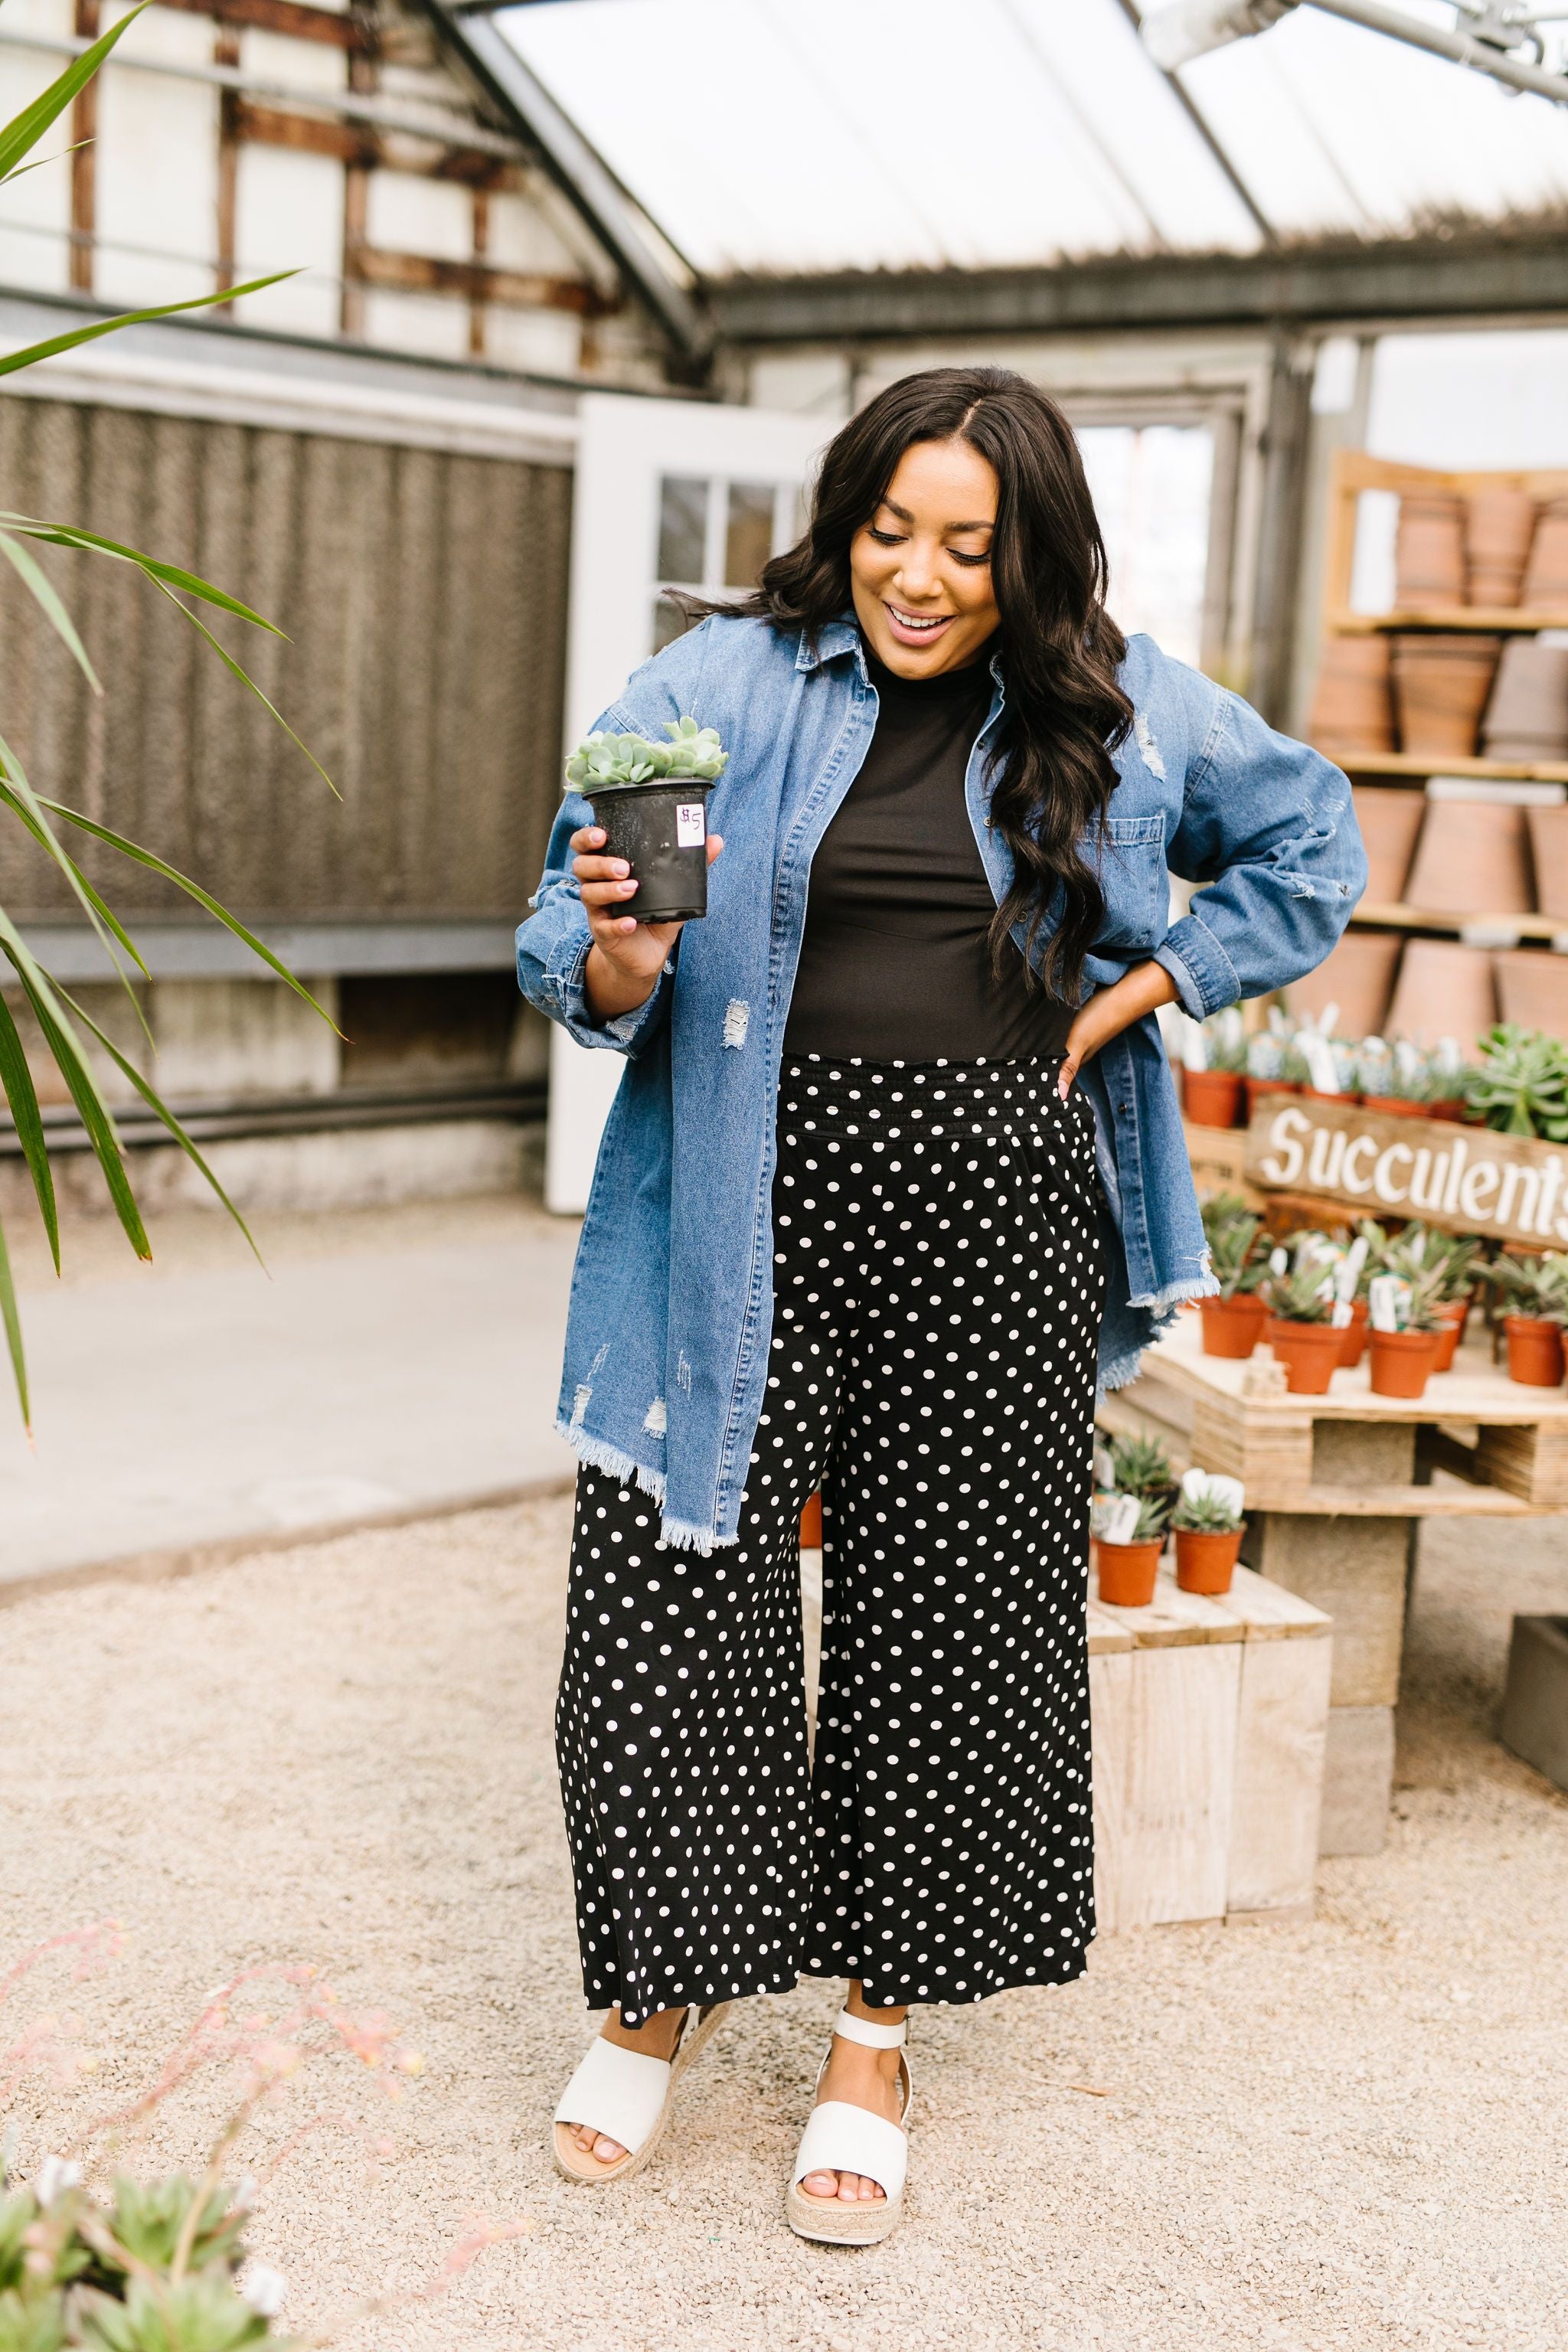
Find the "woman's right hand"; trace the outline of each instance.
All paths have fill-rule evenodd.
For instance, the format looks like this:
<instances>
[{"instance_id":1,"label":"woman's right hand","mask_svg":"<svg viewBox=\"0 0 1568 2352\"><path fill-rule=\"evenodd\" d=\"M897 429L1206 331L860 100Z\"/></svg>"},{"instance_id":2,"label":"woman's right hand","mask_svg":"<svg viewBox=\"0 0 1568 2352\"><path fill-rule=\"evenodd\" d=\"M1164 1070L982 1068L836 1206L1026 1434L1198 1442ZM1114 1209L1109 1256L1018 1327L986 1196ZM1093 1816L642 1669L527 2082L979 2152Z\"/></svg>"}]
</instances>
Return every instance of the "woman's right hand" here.
<instances>
[{"instance_id":1,"label":"woman's right hand","mask_svg":"<svg viewBox=\"0 0 1568 2352\"><path fill-rule=\"evenodd\" d=\"M612 1019L640 1007L650 996L683 923L638 924L629 908L638 886L630 878L627 862L604 855L605 830L590 825L572 835L569 845L575 854L574 866L593 941L584 975L589 1004L598 1021ZM710 867L722 850L722 837L710 834L706 845Z\"/></svg>"}]
</instances>

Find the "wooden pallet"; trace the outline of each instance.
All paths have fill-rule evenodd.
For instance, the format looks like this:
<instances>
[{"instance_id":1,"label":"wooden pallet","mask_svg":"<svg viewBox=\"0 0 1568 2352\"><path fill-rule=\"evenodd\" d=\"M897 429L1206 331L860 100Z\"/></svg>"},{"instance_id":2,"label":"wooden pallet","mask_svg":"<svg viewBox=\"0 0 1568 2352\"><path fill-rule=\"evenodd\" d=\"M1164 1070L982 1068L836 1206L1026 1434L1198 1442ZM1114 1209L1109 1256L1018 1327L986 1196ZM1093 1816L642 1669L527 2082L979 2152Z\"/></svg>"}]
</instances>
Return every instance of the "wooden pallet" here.
<instances>
[{"instance_id":1,"label":"wooden pallet","mask_svg":"<svg viewBox=\"0 0 1568 2352\"><path fill-rule=\"evenodd\" d=\"M1100 1416L1106 1426L1144 1426L1165 1438L1178 1468L1195 1465L1242 1478L1249 1509L1353 1517L1507 1516L1568 1509L1568 1394L1563 1390L1532 1390L1509 1381L1479 1339L1461 1348L1452 1371L1432 1377L1422 1400L1390 1399L1373 1393L1367 1366L1335 1373L1331 1391L1321 1398L1270 1392L1279 1371L1266 1346L1245 1362L1204 1356L1200 1317L1185 1313L1145 1356L1141 1380L1107 1401ZM1455 1473L1464 1486L1433 1486L1433 1467Z\"/></svg>"}]
</instances>

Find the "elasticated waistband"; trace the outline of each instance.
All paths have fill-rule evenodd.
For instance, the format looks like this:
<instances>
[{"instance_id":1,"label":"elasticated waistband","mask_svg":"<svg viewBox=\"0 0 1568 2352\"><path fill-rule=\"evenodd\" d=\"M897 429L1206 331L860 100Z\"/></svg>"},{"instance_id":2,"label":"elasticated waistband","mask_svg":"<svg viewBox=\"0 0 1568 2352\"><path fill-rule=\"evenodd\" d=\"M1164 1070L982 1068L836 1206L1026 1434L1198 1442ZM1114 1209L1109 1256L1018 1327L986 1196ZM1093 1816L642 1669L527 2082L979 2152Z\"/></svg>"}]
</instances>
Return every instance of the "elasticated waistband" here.
<instances>
[{"instance_id":1,"label":"elasticated waistband","mask_svg":"<svg viewBox=\"0 0 1568 2352\"><path fill-rule=\"evenodd\" d=\"M777 1122L780 1137L824 1135L860 1138L903 1135L918 1129L936 1140L945 1134L1009 1134L1024 1124L1058 1124L1077 1117L1078 1097L1063 1103L1057 1087L1063 1056L994 1061L892 1063L786 1054L781 1067Z\"/></svg>"}]
</instances>

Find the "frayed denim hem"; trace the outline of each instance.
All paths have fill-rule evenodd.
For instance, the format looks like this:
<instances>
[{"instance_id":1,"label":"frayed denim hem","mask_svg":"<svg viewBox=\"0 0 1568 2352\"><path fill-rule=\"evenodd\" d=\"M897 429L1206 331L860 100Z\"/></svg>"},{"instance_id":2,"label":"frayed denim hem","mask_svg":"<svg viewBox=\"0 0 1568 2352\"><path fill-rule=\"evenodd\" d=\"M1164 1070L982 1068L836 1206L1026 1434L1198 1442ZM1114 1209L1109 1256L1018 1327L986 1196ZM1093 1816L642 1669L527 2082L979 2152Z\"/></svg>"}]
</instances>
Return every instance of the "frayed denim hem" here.
<instances>
[{"instance_id":1,"label":"frayed denim hem","mask_svg":"<svg viewBox=\"0 0 1568 2352\"><path fill-rule=\"evenodd\" d=\"M564 1417L557 1417L556 1431L584 1465L640 1490L661 1507L660 1540L670 1549L688 1550L707 1558L714 1549L739 1544L739 1535L724 1536L709 1528L663 1515L666 1494L666 1474L637 1460L635 1456L591 1434Z\"/></svg>"}]
</instances>

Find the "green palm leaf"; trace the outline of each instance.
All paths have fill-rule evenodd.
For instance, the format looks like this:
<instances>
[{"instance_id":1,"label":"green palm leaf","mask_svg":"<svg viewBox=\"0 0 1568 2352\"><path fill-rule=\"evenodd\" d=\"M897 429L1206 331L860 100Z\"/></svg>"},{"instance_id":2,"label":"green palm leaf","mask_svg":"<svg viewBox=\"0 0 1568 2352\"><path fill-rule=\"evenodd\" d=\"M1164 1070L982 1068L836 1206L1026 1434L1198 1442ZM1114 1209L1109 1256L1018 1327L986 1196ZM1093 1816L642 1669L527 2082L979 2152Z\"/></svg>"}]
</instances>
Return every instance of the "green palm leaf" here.
<instances>
[{"instance_id":1,"label":"green palm leaf","mask_svg":"<svg viewBox=\"0 0 1568 2352\"><path fill-rule=\"evenodd\" d=\"M33 1078L13 1015L0 995L0 1087L7 1100L23 1153L30 1171L57 1274L60 1265L58 1212L43 1125Z\"/></svg>"},{"instance_id":2,"label":"green palm leaf","mask_svg":"<svg viewBox=\"0 0 1568 2352\"><path fill-rule=\"evenodd\" d=\"M296 268L273 273L235 288L217 290L211 294L124 313L70 331L31 346L0 356L0 376L22 370L131 325L150 322L191 310L226 303L279 283L300 273Z\"/></svg>"},{"instance_id":3,"label":"green palm leaf","mask_svg":"<svg viewBox=\"0 0 1568 2352\"><path fill-rule=\"evenodd\" d=\"M138 5L77 58L28 106L0 130L0 181L11 175L18 163L93 76L121 37L142 10Z\"/></svg>"},{"instance_id":4,"label":"green palm leaf","mask_svg":"<svg viewBox=\"0 0 1568 2352\"><path fill-rule=\"evenodd\" d=\"M181 590L285 640L287 634L240 601L205 580L179 567L75 526L52 523L10 512L0 512L0 522L9 523L21 534L47 543L104 553L132 564L158 583Z\"/></svg>"},{"instance_id":5,"label":"green palm leaf","mask_svg":"<svg viewBox=\"0 0 1568 2352\"><path fill-rule=\"evenodd\" d=\"M29 550L8 533L0 532L0 548L18 573L50 624L72 655L94 692L101 694L102 688L74 625L58 595Z\"/></svg>"},{"instance_id":6,"label":"green palm leaf","mask_svg":"<svg viewBox=\"0 0 1568 2352\"><path fill-rule=\"evenodd\" d=\"M0 1224L0 1319L3 1323L24 1422L31 1442L31 1412L24 1349L18 1306L2 1224Z\"/></svg>"},{"instance_id":7,"label":"green palm leaf","mask_svg":"<svg viewBox=\"0 0 1568 2352\"><path fill-rule=\"evenodd\" d=\"M191 877L116 832L57 802L46 799L41 804L58 816L181 888L237 938L335 1029L330 1013L267 945Z\"/></svg>"}]
</instances>

